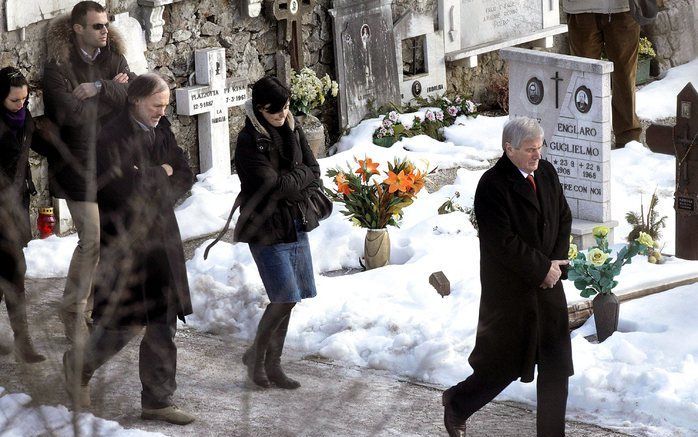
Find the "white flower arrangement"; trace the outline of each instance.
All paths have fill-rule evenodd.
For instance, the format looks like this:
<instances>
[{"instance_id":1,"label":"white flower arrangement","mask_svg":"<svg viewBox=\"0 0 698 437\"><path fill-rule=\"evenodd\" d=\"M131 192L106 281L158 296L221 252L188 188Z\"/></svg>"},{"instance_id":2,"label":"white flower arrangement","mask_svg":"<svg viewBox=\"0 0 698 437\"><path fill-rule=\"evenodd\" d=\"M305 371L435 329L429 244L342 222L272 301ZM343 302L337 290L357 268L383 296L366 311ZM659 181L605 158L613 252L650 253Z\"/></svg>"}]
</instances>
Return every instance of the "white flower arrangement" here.
<instances>
[{"instance_id":1,"label":"white flower arrangement","mask_svg":"<svg viewBox=\"0 0 698 437\"><path fill-rule=\"evenodd\" d=\"M305 66L300 72L291 71L291 108L294 113L303 113L308 114L310 111L323 104L328 94L333 97L337 96L339 89L337 82L332 80L327 74L323 77L319 79L314 71Z\"/></svg>"}]
</instances>

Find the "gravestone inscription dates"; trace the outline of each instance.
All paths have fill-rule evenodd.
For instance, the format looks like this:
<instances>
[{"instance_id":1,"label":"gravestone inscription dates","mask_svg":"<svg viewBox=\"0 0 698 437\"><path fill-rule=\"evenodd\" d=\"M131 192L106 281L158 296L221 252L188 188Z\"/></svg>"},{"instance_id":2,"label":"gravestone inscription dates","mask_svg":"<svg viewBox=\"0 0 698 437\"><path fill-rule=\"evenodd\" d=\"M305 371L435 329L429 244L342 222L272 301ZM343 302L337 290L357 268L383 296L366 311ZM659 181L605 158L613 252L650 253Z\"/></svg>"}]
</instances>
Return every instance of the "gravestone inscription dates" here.
<instances>
[{"instance_id":1,"label":"gravestone inscription dates","mask_svg":"<svg viewBox=\"0 0 698 437\"><path fill-rule=\"evenodd\" d=\"M553 164L558 174L574 218L601 223L610 222L610 75L612 63L514 48L501 50L502 57L508 61L510 78L510 116L528 116L538 119L544 131L543 157Z\"/></svg>"}]
</instances>

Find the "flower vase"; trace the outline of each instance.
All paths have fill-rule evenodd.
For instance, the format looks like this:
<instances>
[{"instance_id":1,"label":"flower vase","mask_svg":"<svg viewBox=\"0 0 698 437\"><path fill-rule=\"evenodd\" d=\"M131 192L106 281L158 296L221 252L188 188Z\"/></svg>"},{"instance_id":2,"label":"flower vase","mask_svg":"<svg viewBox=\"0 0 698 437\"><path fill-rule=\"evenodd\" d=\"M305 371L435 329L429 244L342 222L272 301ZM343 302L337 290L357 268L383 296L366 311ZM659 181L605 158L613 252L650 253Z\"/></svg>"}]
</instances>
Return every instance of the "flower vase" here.
<instances>
[{"instance_id":1,"label":"flower vase","mask_svg":"<svg viewBox=\"0 0 698 437\"><path fill-rule=\"evenodd\" d=\"M367 229L364 247L364 263L366 270L368 270L388 265L390 257L390 243L388 231L385 227L382 229Z\"/></svg>"},{"instance_id":2,"label":"flower vase","mask_svg":"<svg viewBox=\"0 0 698 437\"><path fill-rule=\"evenodd\" d=\"M598 342L602 342L612 335L618 328L619 314L619 309L620 303L618 297L612 293L607 293L603 294L598 294L593 300L593 313L594 315Z\"/></svg>"},{"instance_id":3,"label":"flower vase","mask_svg":"<svg viewBox=\"0 0 698 437\"><path fill-rule=\"evenodd\" d=\"M636 74L636 85L641 85L649 81L650 77L651 58L643 58L638 58Z\"/></svg>"},{"instance_id":4,"label":"flower vase","mask_svg":"<svg viewBox=\"0 0 698 437\"><path fill-rule=\"evenodd\" d=\"M326 153L325 140L325 128L318 118L311 114L301 113L296 117L301 124L310 148L316 158L324 157Z\"/></svg>"}]
</instances>

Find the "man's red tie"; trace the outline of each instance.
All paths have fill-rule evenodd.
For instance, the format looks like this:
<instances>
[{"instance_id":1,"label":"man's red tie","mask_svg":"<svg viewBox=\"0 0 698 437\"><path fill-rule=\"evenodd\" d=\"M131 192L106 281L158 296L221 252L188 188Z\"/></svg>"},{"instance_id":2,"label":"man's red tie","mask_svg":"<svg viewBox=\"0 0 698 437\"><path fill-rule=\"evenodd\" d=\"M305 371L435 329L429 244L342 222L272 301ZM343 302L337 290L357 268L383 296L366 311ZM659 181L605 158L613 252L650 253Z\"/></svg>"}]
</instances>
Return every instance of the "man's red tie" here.
<instances>
[{"instance_id":1,"label":"man's red tie","mask_svg":"<svg viewBox=\"0 0 698 437\"><path fill-rule=\"evenodd\" d=\"M535 194L536 191L537 193L537 188L533 177L530 173L526 178L529 183L533 189Z\"/></svg>"}]
</instances>

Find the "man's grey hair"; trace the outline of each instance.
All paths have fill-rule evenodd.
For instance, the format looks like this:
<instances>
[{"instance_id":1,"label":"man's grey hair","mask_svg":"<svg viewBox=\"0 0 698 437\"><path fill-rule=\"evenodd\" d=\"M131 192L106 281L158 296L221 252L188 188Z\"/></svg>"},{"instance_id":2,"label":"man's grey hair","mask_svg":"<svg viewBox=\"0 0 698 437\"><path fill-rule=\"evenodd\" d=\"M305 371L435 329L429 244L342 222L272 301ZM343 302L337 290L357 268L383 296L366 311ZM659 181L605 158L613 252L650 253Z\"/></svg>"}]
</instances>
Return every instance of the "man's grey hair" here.
<instances>
[{"instance_id":1,"label":"man's grey hair","mask_svg":"<svg viewBox=\"0 0 698 437\"><path fill-rule=\"evenodd\" d=\"M508 143L515 149L519 149L522 143L527 140L542 138L544 134L543 130L537 120L527 117L516 117L511 119L504 125L502 139L502 149L506 151L506 143Z\"/></svg>"},{"instance_id":2,"label":"man's grey hair","mask_svg":"<svg viewBox=\"0 0 698 437\"><path fill-rule=\"evenodd\" d=\"M162 77L155 73L146 73L137 77L129 83L128 92L128 103L132 105L135 104L136 100L146 98L154 94L169 90L169 87L167 83Z\"/></svg>"}]
</instances>

